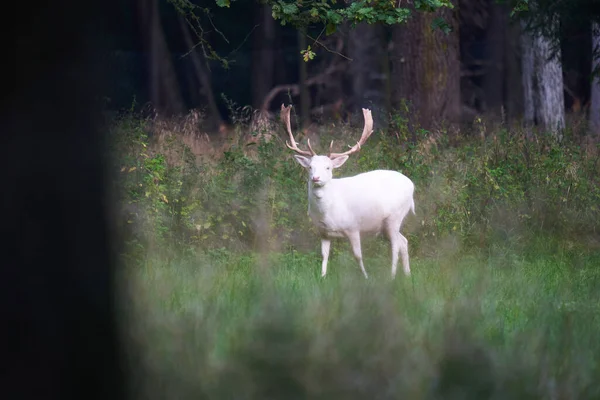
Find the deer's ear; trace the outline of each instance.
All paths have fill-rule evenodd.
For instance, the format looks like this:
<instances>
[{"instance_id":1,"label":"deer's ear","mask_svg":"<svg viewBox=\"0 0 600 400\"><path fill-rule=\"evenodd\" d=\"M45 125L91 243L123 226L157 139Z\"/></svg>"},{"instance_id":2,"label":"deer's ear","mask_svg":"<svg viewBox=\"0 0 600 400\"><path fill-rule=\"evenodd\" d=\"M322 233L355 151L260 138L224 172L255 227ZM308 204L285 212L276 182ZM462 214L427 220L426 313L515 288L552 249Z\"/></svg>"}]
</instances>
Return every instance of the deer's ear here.
<instances>
[{"instance_id":1,"label":"deer's ear","mask_svg":"<svg viewBox=\"0 0 600 400\"><path fill-rule=\"evenodd\" d=\"M332 164L333 168L337 168L342 166L347 160L349 157L348 155L344 155L333 159L332 162Z\"/></svg>"},{"instance_id":2,"label":"deer's ear","mask_svg":"<svg viewBox=\"0 0 600 400\"><path fill-rule=\"evenodd\" d=\"M295 158L298 163L305 168L310 168L310 159L304 156L300 155L294 155Z\"/></svg>"}]
</instances>

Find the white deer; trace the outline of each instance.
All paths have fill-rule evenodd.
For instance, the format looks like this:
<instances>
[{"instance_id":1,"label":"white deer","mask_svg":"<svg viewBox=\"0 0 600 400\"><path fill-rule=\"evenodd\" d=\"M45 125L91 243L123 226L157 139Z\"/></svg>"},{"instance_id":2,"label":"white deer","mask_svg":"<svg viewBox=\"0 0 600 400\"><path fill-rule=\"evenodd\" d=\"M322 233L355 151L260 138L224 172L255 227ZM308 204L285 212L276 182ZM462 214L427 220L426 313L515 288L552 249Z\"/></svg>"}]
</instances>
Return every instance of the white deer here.
<instances>
[{"instance_id":1,"label":"white deer","mask_svg":"<svg viewBox=\"0 0 600 400\"><path fill-rule=\"evenodd\" d=\"M368 278L362 259L361 242L361 234L373 234L377 235L383 231L390 241L392 260L392 279L396 276L398 257L400 251L405 275L410 275L408 248L408 241L400 232L403 220L411 210L415 215L413 195L414 191L414 184L408 177L396 171L386 170L376 170L349 177L336 179L332 178L332 170L342 166L351 154L358 152L373 131L373 122L370 109L363 109L365 123L361 138L351 149L343 153L331 153L333 142L331 142L328 156L318 155L313 151L309 139L308 144L309 151L299 149L291 130L290 117L291 106L285 107L282 103L281 112L281 120L285 123L291 144L286 141L287 147L297 153L294 157L309 173L308 186L309 214L321 237L322 265L322 277L326 275L331 242L332 238L346 237L350 242L354 255L365 277Z\"/></svg>"}]
</instances>

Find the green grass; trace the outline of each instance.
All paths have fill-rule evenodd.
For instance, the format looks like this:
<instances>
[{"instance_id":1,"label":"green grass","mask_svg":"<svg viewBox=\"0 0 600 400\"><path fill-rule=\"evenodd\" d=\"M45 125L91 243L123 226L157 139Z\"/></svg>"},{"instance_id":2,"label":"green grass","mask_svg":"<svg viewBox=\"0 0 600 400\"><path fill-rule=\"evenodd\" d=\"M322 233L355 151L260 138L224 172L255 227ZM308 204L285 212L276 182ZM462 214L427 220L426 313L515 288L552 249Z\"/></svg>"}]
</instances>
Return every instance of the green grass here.
<instances>
[{"instance_id":1,"label":"green grass","mask_svg":"<svg viewBox=\"0 0 600 400\"><path fill-rule=\"evenodd\" d=\"M451 145L445 132L420 131L415 144L406 139L407 128L398 127L397 136L378 132L338 177L382 167L404 172L416 183L416 217L409 217L403 230L409 241L412 277L404 277L401 270L392 282L388 244L382 239L363 241L364 262L370 279L364 280L346 241L334 241L327 277L322 280L319 242L307 216L305 174L285 150L283 138L275 131L272 140L249 146L241 140L248 126L236 126L240 134L220 159L198 160L183 141L182 126L167 122L155 124L127 115L112 126L115 194L123 207L115 222L127 241L119 283L123 284L123 333L128 336L136 397L143 399L288 399L292 398L463 399L600 399L600 244L598 233L600 217L600 148L580 143L575 136L560 144L547 135L539 134L532 140L513 127L464 138ZM323 144L331 138L344 142L357 132L349 126L325 124L319 129Z\"/></svg>"},{"instance_id":2,"label":"green grass","mask_svg":"<svg viewBox=\"0 0 600 400\"><path fill-rule=\"evenodd\" d=\"M327 278L320 278L320 257L315 253L256 254L242 255L224 252L189 256L184 259L165 259L149 256L141 265L128 269L131 335L143 356L138 366L144 398L365 398L571 398L600 398L598 329L600 325L600 254L565 248L544 238L522 253L506 249L503 256L459 252L448 257L412 258L412 276L391 280L388 256L377 247L365 253L370 280L364 280L350 253L341 249L331 261Z\"/></svg>"}]
</instances>

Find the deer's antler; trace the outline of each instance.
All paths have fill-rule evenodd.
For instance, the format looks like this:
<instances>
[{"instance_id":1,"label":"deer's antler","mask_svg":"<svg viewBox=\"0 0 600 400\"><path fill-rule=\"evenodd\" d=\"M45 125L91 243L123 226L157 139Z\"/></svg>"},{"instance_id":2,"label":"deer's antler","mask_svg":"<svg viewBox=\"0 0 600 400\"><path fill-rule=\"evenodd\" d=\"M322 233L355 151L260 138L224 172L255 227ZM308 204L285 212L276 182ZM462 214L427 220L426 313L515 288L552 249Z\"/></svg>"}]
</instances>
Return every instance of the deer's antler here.
<instances>
[{"instance_id":1,"label":"deer's antler","mask_svg":"<svg viewBox=\"0 0 600 400\"><path fill-rule=\"evenodd\" d=\"M347 151L343 153L333 153L331 152L333 144L333 140L331 143L328 157L332 159L343 156L350 155L359 151L361 147L371 135L373 131L373 121L371 113L371 110L363 108L364 124L363 131L361 137L357 143Z\"/></svg>"},{"instance_id":2,"label":"deer's antler","mask_svg":"<svg viewBox=\"0 0 600 400\"><path fill-rule=\"evenodd\" d=\"M280 117L281 115L281 120L285 123L291 144L286 140L286 146L297 153L302 155L311 157L316 155L310 144L310 140L308 138L308 143L309 151L302 150L298 148L298 144L295 140L291 130L290 112L292 105L286 107L282 103Z\"/></svg>"}]
</instances>

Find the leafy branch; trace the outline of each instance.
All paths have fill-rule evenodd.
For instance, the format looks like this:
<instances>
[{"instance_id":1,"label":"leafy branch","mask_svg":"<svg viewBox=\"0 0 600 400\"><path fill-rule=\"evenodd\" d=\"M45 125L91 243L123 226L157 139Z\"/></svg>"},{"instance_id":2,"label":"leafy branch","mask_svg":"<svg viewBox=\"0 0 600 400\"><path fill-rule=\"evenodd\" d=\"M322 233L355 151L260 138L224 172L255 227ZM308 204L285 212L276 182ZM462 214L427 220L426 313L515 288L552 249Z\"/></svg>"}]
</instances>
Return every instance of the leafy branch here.
<instances>
[{"instance_id":1,"label":"leafy branch","mask_svg":"<svg viewBox=\"0 0 600 400\"><path fill-rule=\"evenodd\" d=\"M313 26L322 26L326 35L330 35L336 32L341 25L348 24L353 28L360 23L393 25L406 22L410 17L412 11L423 12L432 12L443 7L454 8L451 0L413 0L410 8L402 7L402 0L357 0L350 3L333 0L260 0L264 4L270 6L272 10L272 17L282 25L290 25L302 30ZM197 46L201 47L206 59L217 60L221 62L226 69L228 65L228 61L216 53L212 47L204 37L205 32L201 22L202 17L206 17L213 29L227 41L223 33L217 29L212 20L210 9L200 7L189 0L166 0L171 4L182 14L199 40ZM304 61L312 60L316 55L313 49L315 44L323 46L318 40L322 32L312 45L300 51ZM442 18L437 18L432 25L432 29L440 29L446 33L450 31L450 26ZM232 0L215 0L216 6L223 8L231 8Z\"/></svg>"}]
</instances>

